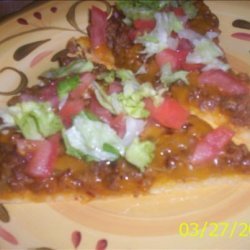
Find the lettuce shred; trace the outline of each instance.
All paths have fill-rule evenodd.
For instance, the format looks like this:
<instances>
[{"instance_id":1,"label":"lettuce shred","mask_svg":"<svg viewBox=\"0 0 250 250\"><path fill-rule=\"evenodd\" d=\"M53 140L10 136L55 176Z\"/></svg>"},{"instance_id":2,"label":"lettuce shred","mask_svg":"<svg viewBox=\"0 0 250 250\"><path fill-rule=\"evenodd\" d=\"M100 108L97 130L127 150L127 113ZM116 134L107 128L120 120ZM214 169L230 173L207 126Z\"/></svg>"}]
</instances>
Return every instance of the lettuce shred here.
<instances>
[{"instance_id":1,"label":"lettuce shred","mask_svg":"<svg viewBox=\"0 0 250 250\"><path fill-rule=\"evenodd\" d=\"M56 133L60 131L63 127L62 123L60 119L52 110L52 108L49 103L38 103L32 101L28 102L23 102L9 108L9 112L12 116L16 124L26 139L38 140L47 137Z\"/></svg>"},{"instance_id":2,"label":"lettuce shred","mask_svg":"<svg viewBox=\"0 0 250 250\"><path fill-rule=\"evenodd\" d=\"M87 60L81 59L77 59L79 60L75 60L69 64L69 65L58 68L54 68L47 71L42 74L41 76L45 78L51 79L55 79L64 77L69 76L75 74L81 74L85 72L91 72L94 68L94 66L92 62Z\"/></svg>"},{"instance_id":3,"label":"lettuce shred","mask_svg":"<svg viewBox=\"0 0 250 250\"><path fill-rule=\"evenodd\" d=\"M127 148L125 156L126 160L130 163L137 167L141 172L145 171L146 167L151 163L154 157L155 145L153 142L149 141L139 141L139 139L137 137L128 148Z\"/></svg>"},{"instance_id":4,"label":"lettuce shred","mask_svg":"<svg viewBox=\"0 0 250 250\"><path fill-rule=\"evenodd\" d=\"M78 158L91 159L95 161L113 161L117 159L120 155L124 155L125 149L122 142L121 138L117 135L115 131L106 124L98 120L94 119L88 114L86 112L82 112L74 118L73 125L68 129L63 131L63 136L66 148L68 154Z\"/></svg>"},{"instance_id":5,"label":"lettuce shred","mask_svg":"<svg viewBox=\"0 0 250 250\"><path fill-rule=\"evenodd\" d=\"M130 19L135 20L139 18L144 18L142 19L148 18L152 18L154 15L154 13L160 10L165 7L170 5L173 1L169 0L156 0L152 1L140 0L133 1L135 0L117 0L116 3L116 7L117 5L118 9L122 10L126 17Z\"/></svg>"}]
</instances>

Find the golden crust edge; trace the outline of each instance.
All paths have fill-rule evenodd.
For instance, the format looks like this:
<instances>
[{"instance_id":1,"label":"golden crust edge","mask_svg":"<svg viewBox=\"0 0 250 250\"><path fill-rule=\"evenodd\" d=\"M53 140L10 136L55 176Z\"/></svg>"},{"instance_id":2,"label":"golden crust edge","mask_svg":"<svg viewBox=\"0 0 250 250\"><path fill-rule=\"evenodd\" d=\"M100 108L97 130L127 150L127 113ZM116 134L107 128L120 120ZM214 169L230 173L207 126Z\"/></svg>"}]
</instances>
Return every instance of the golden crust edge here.
<instances>
[{"instance_id":1,"label":"golden crust edge","mask_svg":"<svg viewBox=\"0 0 250 250\"><path fill-rule=\"evenodd\" d=\"M153 196L157 199L157 195L161 195L173 193L181 191L194 193L199 190L206 189L211 187L215 188L236 186L241 185L250 185L250 176L242 174L236 174L231 176L222 176L210 177L206 179L200 180L196 180L184 181L180 180L176 181L170 180L163 182L156 183L152 186L148 192L137 195L127 194L103 195L105 196L95 197L91 198L79 192L71 192L63 194L57 194L53 195L45 194L41 195L33 193L29 191L25 191L5 198L0 200L1 203L8 204L38 203L71 202L78 202L83 204L91 203L91 201L105 201L117 199L118 202L120 199L129 197L134 196L135 199L140 199L140 197Z\"/></svg>"}]
</instances>

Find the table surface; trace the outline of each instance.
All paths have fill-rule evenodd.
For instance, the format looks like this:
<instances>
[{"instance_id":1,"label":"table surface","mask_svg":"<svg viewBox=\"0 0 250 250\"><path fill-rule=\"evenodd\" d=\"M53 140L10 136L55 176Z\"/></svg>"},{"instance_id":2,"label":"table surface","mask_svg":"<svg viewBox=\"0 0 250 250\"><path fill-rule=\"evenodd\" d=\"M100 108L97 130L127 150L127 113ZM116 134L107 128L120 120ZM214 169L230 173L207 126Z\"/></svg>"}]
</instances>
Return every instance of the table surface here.
<instances>
[{"instance_id":1,"label":"table surface","mask_svg":"<svg viewBox=\"0 0 250 250\"><path fill-rule=\"evenodd\" d=\"M40 3L45 2L45 0L40 1L42 0L37 1L33 0L0 0L0 20L3 20L12 15L24 9L28 8L33 5Z\"/></svg>"}]
</instances>

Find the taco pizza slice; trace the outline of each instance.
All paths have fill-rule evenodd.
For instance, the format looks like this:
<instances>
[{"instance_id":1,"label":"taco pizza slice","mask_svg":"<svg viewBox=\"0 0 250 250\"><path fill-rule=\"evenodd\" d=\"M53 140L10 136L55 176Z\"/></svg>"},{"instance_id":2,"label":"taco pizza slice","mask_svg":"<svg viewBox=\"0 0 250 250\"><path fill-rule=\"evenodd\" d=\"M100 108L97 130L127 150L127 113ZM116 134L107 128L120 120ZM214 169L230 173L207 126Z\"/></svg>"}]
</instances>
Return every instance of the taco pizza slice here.
<instances>
[{"instance_id":1,"label":"taco pizza slice","mask_svg":"<svg viewBox=\"0 0 250 250\"><path fill-rule=\"evenodd\" d=\"M0 198L4 200L20 197L36 200L42 200L52 197L71 195L85 200L99 197L120 196L126 194L139 195L166 190L174 185L193 183L202 184L213 179L218 180L248 179L250 172L250 146L249 142L250 108L249 77L245 74L238 74L232 70L219 43L218 19L202 1L125 1L121 0L110 6L108 12L94 5L89 11L89 23L86 36L71 39L68 43L64 54L59 57L59 67L42 73L39 77L41 83L26 89L9 100L7 106L0 110Z\"/></svg>"}]
</instances>

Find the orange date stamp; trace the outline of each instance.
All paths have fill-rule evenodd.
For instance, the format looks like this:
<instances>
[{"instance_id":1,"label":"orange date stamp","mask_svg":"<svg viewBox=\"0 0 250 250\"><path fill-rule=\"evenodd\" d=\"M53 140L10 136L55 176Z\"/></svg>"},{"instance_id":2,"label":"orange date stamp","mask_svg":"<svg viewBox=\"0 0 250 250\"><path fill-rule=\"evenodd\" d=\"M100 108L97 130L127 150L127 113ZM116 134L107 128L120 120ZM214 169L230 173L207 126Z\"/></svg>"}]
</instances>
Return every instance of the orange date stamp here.
<instances>
[{"instance_id":1,"label":"orange date stamp","mask_svg":"<svg viewBox=\"0 0 250 250\"><path fill-rule=\"evenodd\" d=\"M192 222L182 222L179 226L179 235L183 237L199 237L197 238L209 237L213 238L222 237L228 238L239 237L241 238L250 237L250 223L246 222L210 222L206 221L202 223Z\"/></svg>"}]
</instances>

